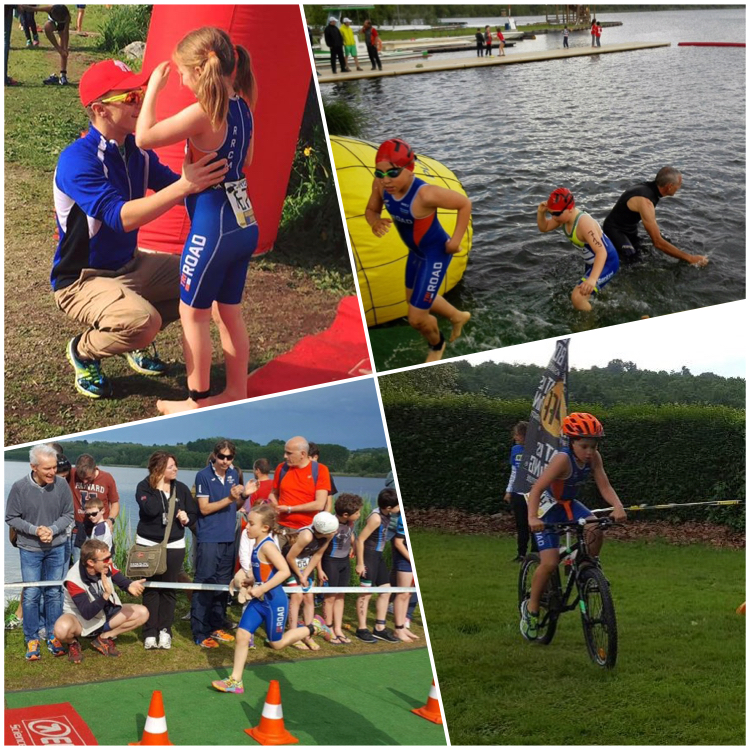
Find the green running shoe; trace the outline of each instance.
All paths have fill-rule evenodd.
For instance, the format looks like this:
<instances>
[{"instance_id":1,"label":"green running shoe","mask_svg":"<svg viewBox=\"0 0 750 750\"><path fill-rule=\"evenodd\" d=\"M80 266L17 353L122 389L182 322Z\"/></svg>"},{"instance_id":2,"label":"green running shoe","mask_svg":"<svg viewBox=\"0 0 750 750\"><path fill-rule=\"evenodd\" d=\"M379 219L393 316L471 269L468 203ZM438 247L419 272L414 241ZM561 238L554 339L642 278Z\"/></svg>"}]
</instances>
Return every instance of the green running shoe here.
<instances>
[{"instance_id":1,"label":"green running shoe","mask_svg":"<svg viewBox=\"0 0 750 750\"><path fill-rule=\"evenodd\" d=\"M112 392L111 383L103 373L101 369L101 362L97 360L85 360L78 358L77 345L81 338L79 334L68 342L66 353L68 359L75 371L75 387L80 393L90 398L96 399L110 396Z\"/></svg>"},{"instance_id":2,"label":"green running shoe","mask_svg":"<svg viewBox=\"0 0 750 750\"><path fill-rule=\"evenodd\" d=\"M533 613L528 610L528 600L525 600L521 606L521 613L520 630L522 634L526 639L531 641L536 640L538 633L538 613Z\"/></svg>"},{"instance_id":3,"label":"green running shoe","mask_svg":"<svg viewBox=\"0 0 750 750\"><path fill-rule=\"evenodd\" d=\"M153 344L148 348L134 351L125 354L125 357L131 369L140 374L150 376L160 376L165 374L168 369L168 365L159 356L155 346Z\"/></svg>"}]
</instances>

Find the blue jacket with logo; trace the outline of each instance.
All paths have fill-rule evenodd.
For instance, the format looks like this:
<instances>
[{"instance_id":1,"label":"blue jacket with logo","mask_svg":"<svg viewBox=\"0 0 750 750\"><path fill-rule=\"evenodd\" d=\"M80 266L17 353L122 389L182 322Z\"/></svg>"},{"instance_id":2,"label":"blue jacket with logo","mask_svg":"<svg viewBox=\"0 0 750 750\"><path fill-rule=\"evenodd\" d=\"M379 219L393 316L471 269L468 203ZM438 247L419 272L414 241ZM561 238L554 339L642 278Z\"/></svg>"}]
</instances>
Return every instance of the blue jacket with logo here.
<instances>
[{"instance_id":1,"label":"blue jacket with logo","mask_svg":"<svg viewBox=\"0 0 750 750\"><path fill-rule=\"evenodd\" d=\"M159 191L178 180L179 176L160 162L154 152L137 148L133 134L126 137L123 154L115 141L109 141L92 125L86 134L63 150L59 158L53 181L54 200L59 237L51 274L52 287L56 291L75 283L84 268L115 271L133 259L137 245L137 230L125 232L121 220L121 208L126 202L144 197L148 189Z\"/></svg>"}]
</instances>

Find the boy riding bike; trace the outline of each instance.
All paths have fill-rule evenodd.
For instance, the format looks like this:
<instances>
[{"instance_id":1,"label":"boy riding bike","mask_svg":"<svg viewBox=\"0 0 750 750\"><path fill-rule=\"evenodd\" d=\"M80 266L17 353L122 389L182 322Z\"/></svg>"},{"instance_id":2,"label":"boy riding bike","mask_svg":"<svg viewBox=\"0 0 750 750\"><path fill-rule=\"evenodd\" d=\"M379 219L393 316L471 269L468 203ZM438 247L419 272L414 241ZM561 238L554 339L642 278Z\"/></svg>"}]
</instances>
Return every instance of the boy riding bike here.
<instances>
[{"instance_id":1,"label":"boy riding bike","mask_svg":"<svg viewBox=\"0 0 750 750\"><path fill-rule=\"evenodd\" d=\"M563 420L562 433L569 439L569 447L558 450L530 491L528 502L528 523L538 546L540 563L533 576L529 600L522 602L521 633L529 640L536 640L538 629L539 603L550 576L559 564L559 534L552 530L545 530L545 524L583 519L595 520L595 515L576 499L583 482L592 474L602 498L613 507L612 519L621 523L627 517L622 505L605 472L601 456L598 451L598 442L604 435L602 425L596 417L587 413L572 413ZM586 539L590 552L597 557L604 541L600 529L586 528Z\"/></svg>"}]
</instances>

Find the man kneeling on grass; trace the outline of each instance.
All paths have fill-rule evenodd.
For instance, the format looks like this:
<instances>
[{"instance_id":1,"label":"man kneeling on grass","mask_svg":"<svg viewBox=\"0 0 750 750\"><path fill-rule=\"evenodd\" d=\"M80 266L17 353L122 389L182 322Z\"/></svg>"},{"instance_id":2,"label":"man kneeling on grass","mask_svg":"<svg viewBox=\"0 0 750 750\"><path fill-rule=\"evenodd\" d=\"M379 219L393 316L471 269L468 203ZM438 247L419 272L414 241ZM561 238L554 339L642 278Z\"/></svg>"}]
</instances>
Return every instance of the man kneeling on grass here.
<instances>
[{"instance_id":1,"label":"man kneeling on grass","mask_svg":"<svg viewBox=\"0 0 750 750\"><path fill-rule=\"evenodd\" d=\"M114 590L113 583L133 596L140 596L143 592L144 579L132 582L113 566L110 550L104 542L97 540L88 540L82 545L80 561L72 566L64 582L63 614L54 625L55 637L68 646L69 661L76 664L82 661L81 647L77 637L81 635L93 638L91 646L105 656L118 657L121 653L115 648L114 638L139 627L147 621L149 614L145 606L137 604L123 604Z\"/></svg>"}]
</instances>

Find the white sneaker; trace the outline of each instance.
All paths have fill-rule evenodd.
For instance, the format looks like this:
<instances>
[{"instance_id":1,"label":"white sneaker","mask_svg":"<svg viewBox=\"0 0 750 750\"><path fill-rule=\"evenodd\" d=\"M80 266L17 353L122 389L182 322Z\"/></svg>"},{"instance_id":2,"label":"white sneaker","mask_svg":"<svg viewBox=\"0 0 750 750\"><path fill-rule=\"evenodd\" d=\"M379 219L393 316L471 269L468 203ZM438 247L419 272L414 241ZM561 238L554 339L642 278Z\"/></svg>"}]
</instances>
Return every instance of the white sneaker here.
<instances>
[{"instance_id":1,"label":"white sneaker","mask_svg":"<svg viewBox=\"0 0 750 750\"><path fill-rule=\"evenodd\" d=\"M144 647L146 650L155 649L157 648L157 639L154 637L147 637L144 642Z\"/></svg>"},{"instance_id":2,"label":"white sneaker","mask_svg":"<svg viewBox=\"0 0 750 750\"><path fill-rule=\"evenodd\" d=\"M170 649L171 647L172 640L171 636L166 629L160 630L158 641L158 647L162 649Z\"/></svg>"}]
</instances>

